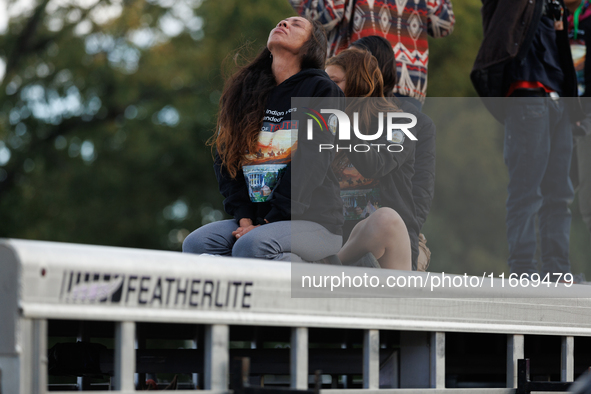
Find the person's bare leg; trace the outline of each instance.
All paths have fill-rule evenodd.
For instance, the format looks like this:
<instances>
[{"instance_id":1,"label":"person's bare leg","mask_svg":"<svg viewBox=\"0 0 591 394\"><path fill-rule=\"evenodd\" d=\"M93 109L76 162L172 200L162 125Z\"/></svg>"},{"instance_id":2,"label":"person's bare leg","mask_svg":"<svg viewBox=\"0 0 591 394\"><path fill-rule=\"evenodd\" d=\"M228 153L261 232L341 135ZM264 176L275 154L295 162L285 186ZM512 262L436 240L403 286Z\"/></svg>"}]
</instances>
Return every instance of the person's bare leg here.
<instances>
[{"instance_id":1,"label":"person's bare leg","mask_svg":"<svg viewBox=\"0 0 591 394\"><path fill-rule=\"evenodd\" d=\"M389 208L380 208L369 217L356 225L352 231L348 240L337 255L342 262L346 265L357 261L367 253L371 252L378 261L383 269L411 270L411 252L410 241L407 229L401 217L393 210Z\"/></svg>"}]
</instances>

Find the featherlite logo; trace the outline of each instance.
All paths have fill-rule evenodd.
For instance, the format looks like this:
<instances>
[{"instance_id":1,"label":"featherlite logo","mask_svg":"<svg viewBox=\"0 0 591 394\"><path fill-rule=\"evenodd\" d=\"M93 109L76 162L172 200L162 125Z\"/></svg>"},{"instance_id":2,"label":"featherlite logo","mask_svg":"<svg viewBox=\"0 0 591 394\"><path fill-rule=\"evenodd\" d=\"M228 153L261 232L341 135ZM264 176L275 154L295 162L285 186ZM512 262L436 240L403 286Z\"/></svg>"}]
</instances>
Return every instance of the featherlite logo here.
<instances>
[{"instance_id":1,"label":"featherlite logo","mask_svg":"<svg viewBox=\"0 0 591 394\"><path fill-rule=\"evenodd\" d=\"M328 150L344 151L367 152L373 147L380 151L380 149L386 149L390 152L401 152L403 149L403 144L406 137L413 141L418 139L408 130L417 125L417 119L415 115L409 113L399 112L378 113L378 128L376 132L372 134L363 134L359 129L359 113L353 112L353 131L356 138L363 141L375 141L381 138L384 132L384 127L386 132L385 140L391 144L380 143L348 144L319 144L319 151ZM306 114L313 118L307 120L307 140L313 140L313 134L314 120L323 132L325 128L334 135L338 132L338 141L351 141L351 122L348 115L342 111L334 109L321 109L320 113L310 108L304 107ZM411 121L407 123L393 123L399 119L407 119ZM327 122L321 114L330 114Z\"/></svg>"},{"instance_id":2,"label":"featherlite logo","mask_svg":"<svg viewBox=\"0 0 591 394\"><path fill-rule=\"evenodd\" d=\"M113 305L134 306L188 308L215 309L245 309L250 308L253 286L253 282L238 280L221 280L204 277L168 276L141 274L104 273L79 271L64 271L61 286L59 300L65 303L80 303L87 304L104 303Z\"/></svg>"}]
</instances>

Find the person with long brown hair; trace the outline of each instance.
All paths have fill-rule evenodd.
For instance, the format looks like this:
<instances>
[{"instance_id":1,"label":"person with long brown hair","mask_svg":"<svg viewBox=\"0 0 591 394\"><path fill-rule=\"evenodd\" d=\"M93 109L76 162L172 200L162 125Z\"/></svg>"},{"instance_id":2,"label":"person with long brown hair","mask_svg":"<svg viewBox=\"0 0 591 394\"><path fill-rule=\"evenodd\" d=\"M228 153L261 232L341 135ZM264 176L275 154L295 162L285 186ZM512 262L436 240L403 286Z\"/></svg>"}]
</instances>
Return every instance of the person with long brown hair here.
<instances>
[{"instance_id":1,"label":"person with long brown hair","mask_svg":"<svg viewBox=\"0 0 591 394\"><path fill-rule=\"evenodd\" d=\"M415 142L400 132L393 134L394 141L373 141L386 144L398 143L404 149L394 153L384 148L380 149L374 146L367 152L342 151L337 154L333 164L333 168L340 182L341 192L344 202L345 225L343 229L346 242L337 255L344 265L354 264L369 252L378 260L380 267L393 269L408 270L412 268L412 250L418 247L415 207L412 196L412 182ZM351 48L328 60L326 70L331 79L343 89L347 98L357 98L348 101L347 112L359 112L359 130L365 134L373 133L377 126L376 119L384 113L401 111L395 104L384 97L383 80L376 58L367 51L355 48Z\"/></svg>"},{"instance_id":2,"label":"person with long brown hair","mask_svg":"<svg viewBox=\"0 0 591 394\"><path fill-rule=\"evenodd\" d=\"M239 70L227 81L221 98L216 132L212 140L216 151L214 166L221 194L225 197L224 208L234 219L211 223L192 232L183 242L183 252L297 261L315 261L336 253L342 244L342 208L336 178L330 168L333 157L329 152L318 152L318 143L333 143L335 136L328 130L315 130L313 140L306 139L301 116L306 112L292 105L292 97L342 97L342 93L323 71L327 41L321 25L301 17L290 17L280 22L270 33L267 45L253 61Z\"/></svg>"},{"instance_id":3,"label":"person with long brown hair","mask_svg":"<svg viewBox=\"0 0 591 394\"><path fill-rule=\"evenodd\" d=\"M419 243L418 257L413 255L413 269L420 271L427 271L431 257L431 250L426 246L427 241L426 236L420 232L430 211L435 191L436 143L436 128L429 116L423 113L413 104L411 99L404 97L391 98L400 109L416 116L418 122L413 132L417 139L415 151L414 174L412 178L412 188L415 211L419 231L418 235ZM366 36L354 42L351 46L369 51L376 59L383 77L385 97L394 97L394 88L397 78L395 64L395 58L388 41L380 36Z\"/></svg>"}]
</instances>

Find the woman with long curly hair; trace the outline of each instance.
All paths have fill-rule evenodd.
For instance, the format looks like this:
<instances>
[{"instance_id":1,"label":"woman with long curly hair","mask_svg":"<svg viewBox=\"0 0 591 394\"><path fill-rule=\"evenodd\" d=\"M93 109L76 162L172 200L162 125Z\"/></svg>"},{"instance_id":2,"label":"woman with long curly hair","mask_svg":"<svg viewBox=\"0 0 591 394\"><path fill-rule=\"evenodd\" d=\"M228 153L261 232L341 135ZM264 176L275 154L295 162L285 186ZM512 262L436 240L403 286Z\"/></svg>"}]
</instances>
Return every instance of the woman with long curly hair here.
<instances>
[{"instance_id":1,"label":"woman with long curly hair","mask_svg":"<svg viewBox=\"0 0 591 394\"><path fill-rule=\"evenodd\" d=\"M183 252L296 261L315 261L336 253L342 244L341 229L343 220L337 180L330 167L333 157L329 152L318 152L318 143L333 143L335 136L328 130L315 130L313 141L306 138L301 117L306 110L292 106L292 97L342 97L342 93L323 71L326 51L326 36L320 24L301 17L290 17L280 22L270 33L266 48L250 63L236 72L226 83L221 99L216 133L212 139L216 152L214 166L221 194L225 197L224 208L234 219L212 223L195 230L183 242Z\"/></svg>"},{"instance_id":2,"label":"woman with long curly hair","mask_svg":"<svg viewBox=\"0 0 591 394\"><path fill-rule=\"evenodd\" d=\"M416 236L417 224L412 194L412 183L415 142L404 135L401 131L393 132L393 141L388 141L385 136L373 142L371 149L366 152L342 151L337 154L333 164L333 168L340 182L341 193L344 203L345 224L343 228L345 244L337 255L344 265L352 265L368 253L373 254L382 268L410 270L412 266L412 248L416 248L418 243ZM331 78L344 91L346 98L357 98L348 101L347 112L352 120L351 113L358 112L360 133L373 135L378 127L378 116L391 112L402 112L393 102L384 98L384 83L376 58L366 51L356 48L349 48L327 61L326 71ZM384 147L392 144L399 144L403 149L392 152ZM358 143L363 144L367 142L352 135L351 145Z\"/></svg>"}]
</instances>

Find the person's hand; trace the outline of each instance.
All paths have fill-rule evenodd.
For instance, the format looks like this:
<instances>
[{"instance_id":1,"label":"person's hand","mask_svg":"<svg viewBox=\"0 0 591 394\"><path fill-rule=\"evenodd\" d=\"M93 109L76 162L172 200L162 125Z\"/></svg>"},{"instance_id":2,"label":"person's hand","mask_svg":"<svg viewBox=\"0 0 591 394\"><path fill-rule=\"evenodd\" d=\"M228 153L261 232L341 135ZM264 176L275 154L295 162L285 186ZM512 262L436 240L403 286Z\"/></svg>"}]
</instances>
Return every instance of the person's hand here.
<instances>
[{"instance_id":1,"label":"person's hand","mask_svg":"<svg viewBox=\"0 0 591 394\"><path fill-rule=\"evenodd\" d=\"M254 226L252 220L248 218L244 218L239 220L239 228L233 232L232 231L232 235L239 239L239 238L258 226Z\"/></svg>"},{"instance_id":2,"label":"person's hand","mask_svg":"<svg viewBox=\"0 0 591 394\"><path fill-rule=\"evenodd\" d=\"M253 229L260 226L260 225L250 225L246 227L240 227L235 231L231 234L233 235L238 239Z\"/></svg>"}]
</instances>

